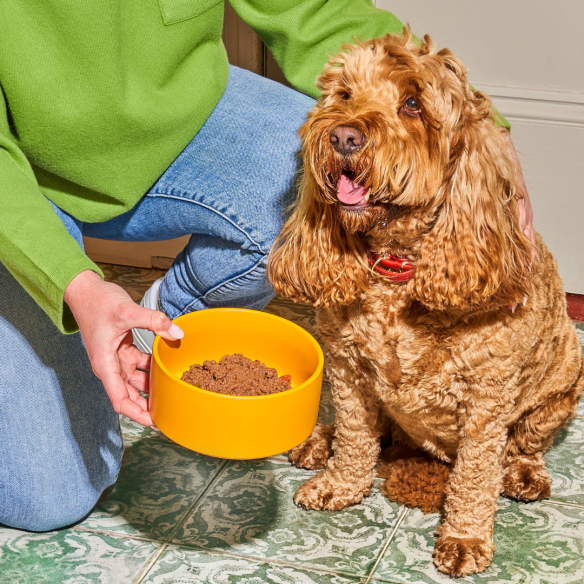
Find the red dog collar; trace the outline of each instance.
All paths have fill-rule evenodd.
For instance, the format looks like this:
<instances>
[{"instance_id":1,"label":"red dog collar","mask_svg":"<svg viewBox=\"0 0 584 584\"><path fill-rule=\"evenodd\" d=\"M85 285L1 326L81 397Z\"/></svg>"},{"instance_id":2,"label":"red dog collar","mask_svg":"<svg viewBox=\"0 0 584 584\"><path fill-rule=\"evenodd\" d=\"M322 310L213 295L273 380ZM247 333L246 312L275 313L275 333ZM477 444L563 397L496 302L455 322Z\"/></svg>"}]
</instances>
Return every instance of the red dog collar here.
<instances>
[{"instance_id":1,"label":"red dog collar","mask_svg":"<svg viewBox=\"0 0 584 584\"><path fill-rule=\"evenodd\" d=\"M415 266L411 264L409 259L405 258L399 258L390 254L384 256L368 251L368 261L372 270L386 277L392 281L408 281L413 277L415 270ZM388 272L386 269L394 270Z\"/></svg>"}]
</instances>

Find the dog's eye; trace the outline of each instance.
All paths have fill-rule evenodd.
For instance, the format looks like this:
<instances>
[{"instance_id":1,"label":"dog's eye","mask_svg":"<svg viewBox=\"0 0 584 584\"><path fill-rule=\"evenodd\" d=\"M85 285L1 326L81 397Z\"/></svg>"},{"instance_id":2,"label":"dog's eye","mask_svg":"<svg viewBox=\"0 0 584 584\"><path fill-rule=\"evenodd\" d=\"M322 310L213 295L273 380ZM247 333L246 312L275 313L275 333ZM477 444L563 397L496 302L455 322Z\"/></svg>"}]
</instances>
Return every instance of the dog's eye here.
<instances>
[{"instance_id":1,"label":"dog's eye","mask_svg":"<svg viewBox=\"0 0 584 584\"><path fill-rule=\"evenodd\" d=\"M340 99L344 100L345 101L350 99L350 95L349 92L345 91L341 91L339 94Z\"/></svg>"},{"instance_id":2,"label":"dog's eye","mask_svg":"<svg viewBox=\"0 0 584 584\"><path fill-rule=\"evenodd\" d=\"M404 105L409 109L414 111L419 109L419 106L417 102L413 97L409 97L406 101Z\"/></svg>"},{"instance_id":3,"label":"dog's eye","mask_svg":"<svg viewBox=\"0 0 584 584\"><path fill-rule=\"evenodd\" d=\"M414 97L410 96L405 101L400 111L408 115L413 116L418 116L421 110L421 108L418 102Z\"/></svg>"}]
</instances>

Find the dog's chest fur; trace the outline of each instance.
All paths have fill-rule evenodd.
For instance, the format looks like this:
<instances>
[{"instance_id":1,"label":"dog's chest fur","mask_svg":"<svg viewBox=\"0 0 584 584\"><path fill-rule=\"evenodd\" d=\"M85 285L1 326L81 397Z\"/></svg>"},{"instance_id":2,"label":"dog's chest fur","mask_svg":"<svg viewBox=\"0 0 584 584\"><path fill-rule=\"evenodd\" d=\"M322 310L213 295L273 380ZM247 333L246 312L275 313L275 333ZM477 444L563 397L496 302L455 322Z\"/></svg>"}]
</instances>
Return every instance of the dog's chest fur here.
<instances>
[{"instance_id":1,"label":"dog's chest fur","mask_svg":"<svg viewBox=\"0 0 584 584\"><path fill-rule=\"evenodd\" d=\"M320 309L317 314L318 328L326 346L334 387L338 382L351 384L373 398L369 403L378 403L418 446L445 460L453 460L459 443L458 410L464 406L467 383L465 373L468 369L458 353L461 343L453 343L453 338L460 335L460 326L446 327L431 316L411 305L405 294L405 286L391 286L376 284L354 304L326 310Z\"/></svg>"}]
</instances>

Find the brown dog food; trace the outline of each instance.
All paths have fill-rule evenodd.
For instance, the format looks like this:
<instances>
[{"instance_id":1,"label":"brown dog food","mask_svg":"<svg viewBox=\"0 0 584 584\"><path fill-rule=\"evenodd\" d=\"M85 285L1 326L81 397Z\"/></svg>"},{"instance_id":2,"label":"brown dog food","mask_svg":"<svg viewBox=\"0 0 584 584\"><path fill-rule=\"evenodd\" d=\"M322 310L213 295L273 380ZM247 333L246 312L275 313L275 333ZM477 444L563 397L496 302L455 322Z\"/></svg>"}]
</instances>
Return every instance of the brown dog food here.
<instances>
[{"instance_id":1,"label":"brown dog food","mask_svg":"<svg viewBox=\"0 0 584 584\"><path fill-rule=\"evenodd\" d=\"M193 364L188 371L184 372L181 379L190 384L209 391L230 395L249 396L265 395L282 392L291 388L291 375L284 375L279 377L276 370L268 367L259 361L254 361L240 354L222 356L219 361L209 360L205 361L202 366L198 364Z\"/></svg>"}]
</instances>

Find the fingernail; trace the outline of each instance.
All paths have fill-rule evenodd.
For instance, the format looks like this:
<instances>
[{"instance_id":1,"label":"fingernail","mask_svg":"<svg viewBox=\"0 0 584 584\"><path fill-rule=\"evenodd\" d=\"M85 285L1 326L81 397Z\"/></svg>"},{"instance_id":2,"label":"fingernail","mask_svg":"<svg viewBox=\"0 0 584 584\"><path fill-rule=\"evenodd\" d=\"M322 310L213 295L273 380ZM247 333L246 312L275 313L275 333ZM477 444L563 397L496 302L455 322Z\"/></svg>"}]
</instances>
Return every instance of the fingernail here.
<instances>
[{"instance_id":1,"label":"fingernail","mask_svg":"<svg viewBox=\"0 0 584 584\"><path fill-rule=\"evenodd\" d=\"M158 427L156 425L152 425L151 427L150 425L150 428L156 431L160 431Z\"/></svg>"},{"instance_id":2,"label":"fingernail","mask_svg":"<svg viewBox=\"0 0 584 584\"><path fill-rule=\"evenodd\" d=\"M178 339L182 339L184 336L184 332L180 327L173 323L172 323L170 328L169 328L168 332L173 338Z\"/></svg>"},{"instance_id":3,"label":"fingernail","mask_svg":"<svg viewBox=\"0 0 584 584\"><path fill-rule=\"evenodd\" d=\"M523 306L525 306L527 302L528 298L527 296L526 296L523 301Z\"/></svg>"}]
</instances>

